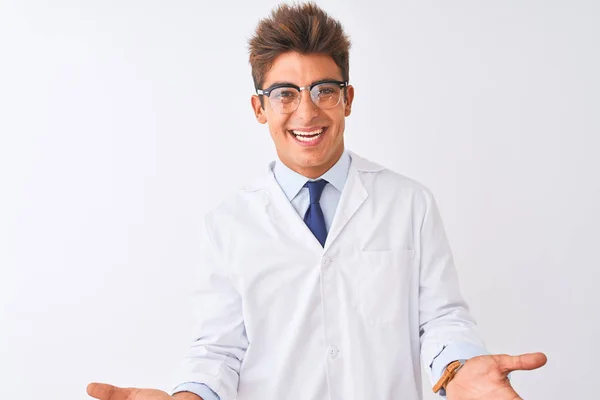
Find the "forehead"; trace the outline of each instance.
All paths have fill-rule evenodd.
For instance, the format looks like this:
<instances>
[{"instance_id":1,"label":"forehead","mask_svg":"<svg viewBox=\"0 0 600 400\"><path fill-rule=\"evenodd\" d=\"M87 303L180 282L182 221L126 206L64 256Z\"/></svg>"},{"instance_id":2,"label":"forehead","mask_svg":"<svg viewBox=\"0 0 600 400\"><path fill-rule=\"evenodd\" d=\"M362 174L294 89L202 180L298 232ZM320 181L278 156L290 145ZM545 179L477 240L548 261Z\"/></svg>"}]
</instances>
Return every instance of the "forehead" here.
<instances>
[{"instance_id":1,"label":"forehead","mask_svg":"<svg viewBox=\"0 0 600 400\"><path fill-rule=\"evenodd\" d=\"M270 70L266 74L263 87L268 87L275 82L289 82L301 86L308 85L316 81L324 79L331 79L342 80L341 71L331 56L324 54L302 54L295 52L288 52L279 55L275 59Z\"/></svg>"}]
</instances>

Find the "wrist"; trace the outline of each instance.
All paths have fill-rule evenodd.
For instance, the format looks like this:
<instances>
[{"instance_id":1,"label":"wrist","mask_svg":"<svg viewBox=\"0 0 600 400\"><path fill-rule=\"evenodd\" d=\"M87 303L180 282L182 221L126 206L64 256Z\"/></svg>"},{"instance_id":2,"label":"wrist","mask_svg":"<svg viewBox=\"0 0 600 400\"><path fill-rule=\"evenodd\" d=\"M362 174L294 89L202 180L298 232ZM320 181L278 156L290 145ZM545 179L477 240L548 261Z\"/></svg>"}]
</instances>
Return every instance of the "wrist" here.
<instances>
[{"instance_id":1,"label":"wrist","mask_svg":"<svg viewBox=\"0 0 600 400\"><path fill-rule=\"evenodd\" d=\"M439 394L445 395L447 388L450 383L466 362L466 360L463 359L454 361L447 365L441 377L435 385L434 384L433 390L435 393L442 392Z\"/></svg>"}]
</instances>

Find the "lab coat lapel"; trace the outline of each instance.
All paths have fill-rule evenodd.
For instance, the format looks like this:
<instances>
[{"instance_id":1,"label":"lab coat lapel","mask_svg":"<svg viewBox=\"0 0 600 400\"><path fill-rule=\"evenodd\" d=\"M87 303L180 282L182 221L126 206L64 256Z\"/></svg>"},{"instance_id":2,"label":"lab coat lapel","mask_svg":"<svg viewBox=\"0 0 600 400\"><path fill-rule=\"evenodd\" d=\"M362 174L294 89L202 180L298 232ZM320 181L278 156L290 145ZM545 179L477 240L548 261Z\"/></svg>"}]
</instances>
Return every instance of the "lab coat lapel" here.
<instances>
[{"instance_id":1,"label":"lab coat lapel","mask_svg":"<svg viewBox=\"0 0 600 400\"><path fill-rule=\"evenodd\" d=\"M271 219L275 224L278 231L282 232L282 239L286 236L293 235L295 239L308 246L315 247L320 251L324 250L318 240L310 230L302 218L298 214L275 179L272 170L273 164L271 164L268 172L266 182L265 203L265 209Z\"/></svg>"},{"instance_id":2,"label":"lab coat lapel","mask_svg":"<svg viewBox=\"0 0 600 400\"><path fill-rule=\"evenodd\" d=\"M342 232L344 228L356 213L368 197L368 193L362 181L362 174L366 172L375 172L381 169L381 167L367 160L360 157L353 152L349 152L352 160L347 180L341 195L324 248L326 252Z\"/></svg>"}]
</instances>

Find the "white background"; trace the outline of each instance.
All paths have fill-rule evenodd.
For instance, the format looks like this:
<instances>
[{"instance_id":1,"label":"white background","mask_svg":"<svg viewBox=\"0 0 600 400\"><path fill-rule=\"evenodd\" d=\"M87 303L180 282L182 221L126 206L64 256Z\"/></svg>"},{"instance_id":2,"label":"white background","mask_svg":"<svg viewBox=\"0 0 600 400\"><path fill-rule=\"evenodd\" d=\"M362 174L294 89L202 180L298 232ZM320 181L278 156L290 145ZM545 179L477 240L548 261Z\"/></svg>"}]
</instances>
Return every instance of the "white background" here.
<instances>
[{"instance_id":1,"label":"white background","mask_svg":"<svg viewBox=\"0 0 600 400\"><path fill-rule=\"evenodd\" d=\"M253 90L246 43L259 19L268 13L276 1L34 1L0 0L0 399L84 399L88 381L104 381L119 385L169 389L174 369L186 350L191 330L191 277L198 264L197 242L202 216L276 157L266 127L255 122L249 100ZM544 369L513 374L513 383L525 399L590 399L597 396L600 353L599 235L600 163L597 158L600 130L600 3L594 0L433 1L319 1L319 5L341 20L352 40L350 79L357 91L353 112L347 122L347 148L427 185L436 195L456 259L463 290L491 352L507 353L545 351L550 361Z\"/></svg>"}]
</instances>

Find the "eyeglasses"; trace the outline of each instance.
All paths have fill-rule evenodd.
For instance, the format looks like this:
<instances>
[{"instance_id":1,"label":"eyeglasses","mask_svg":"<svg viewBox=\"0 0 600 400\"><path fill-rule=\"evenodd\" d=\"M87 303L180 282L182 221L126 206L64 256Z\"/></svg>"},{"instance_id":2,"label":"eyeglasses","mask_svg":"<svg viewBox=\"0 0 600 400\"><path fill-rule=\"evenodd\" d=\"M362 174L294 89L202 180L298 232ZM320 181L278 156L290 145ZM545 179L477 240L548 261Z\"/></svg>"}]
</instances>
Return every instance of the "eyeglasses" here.
<instances>
[{"instance_id":1,"label":"eyeglasses","mask_svg":"<svg viewBox=\"0 0 600 400\"><path fill-rule=\"evenodd\" d=\"M298 109L301 99L301 91L309 89L310 97L314 105L321 109L326 110L336 107L340 101L343 88L348 87L348 82L344 82L335 80L322 80L303 87L288 83L275 84L265 90L257 89L257 94L267 96L269 100L271 107L284 114L291 113Z\"/></svg>"}]
</instances>

